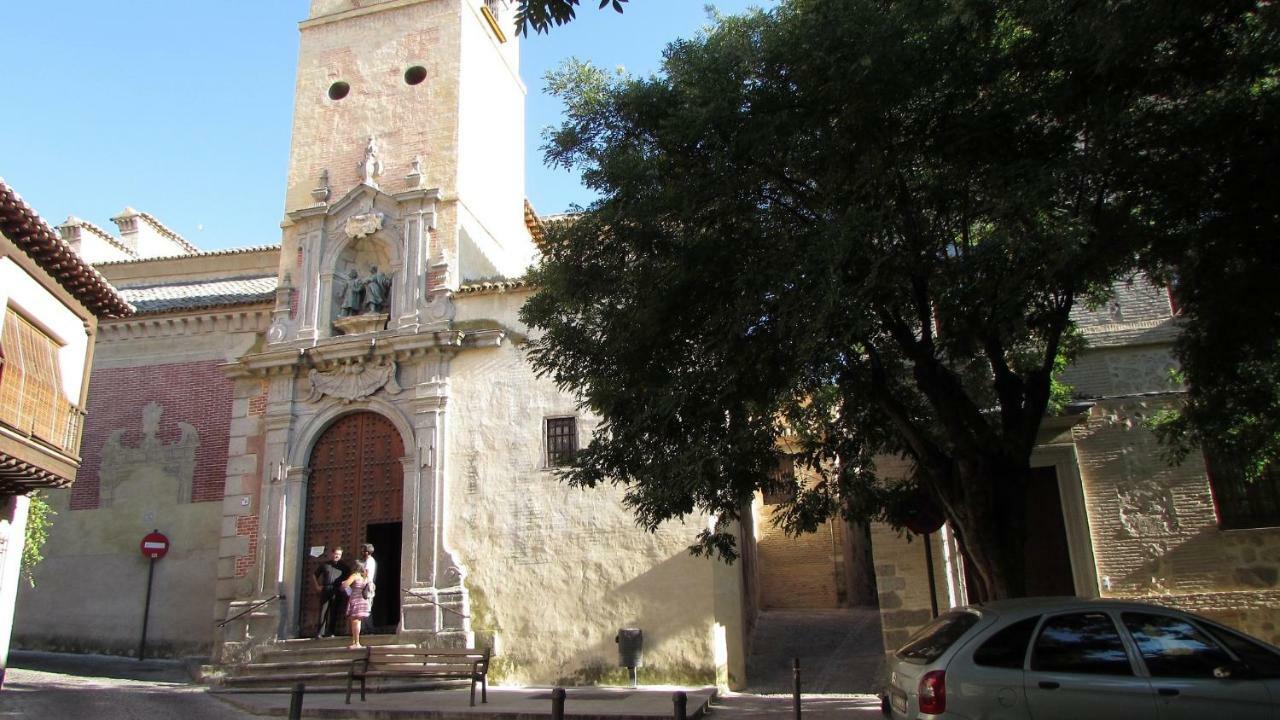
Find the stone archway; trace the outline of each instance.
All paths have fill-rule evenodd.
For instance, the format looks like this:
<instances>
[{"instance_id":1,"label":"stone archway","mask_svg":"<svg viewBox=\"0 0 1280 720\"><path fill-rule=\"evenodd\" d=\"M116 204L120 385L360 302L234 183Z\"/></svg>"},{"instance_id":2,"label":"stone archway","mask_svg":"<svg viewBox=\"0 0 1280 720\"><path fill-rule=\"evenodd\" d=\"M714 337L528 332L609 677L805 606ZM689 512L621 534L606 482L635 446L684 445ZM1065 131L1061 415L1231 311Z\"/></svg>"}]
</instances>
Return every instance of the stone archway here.
<instances>
[{"instance_id":1,"label":"stone archway","mask_svg":"<svg viewBox=\"0 0 1280 720\"><path fill-rule=\"evenodd\" d=\"M298 630L304 634L314 634L318 621L319 599L311 588L310 577L316 566L315 549L340 545L346 550L346 559L353 562L358 557L357 548L375 533L385 538L388 528L402 524L404 481L403 457L404 449L401 434L391 421L377 412L361 411L341 416L323 431L313 447L308 461L309 475L303 535L303 599ZM398 619L399 549L384 548L374 555L379 560L377 581L383 602L396 602L397 608L384 608L383 614Z\"/></svg>"}]
</instances>

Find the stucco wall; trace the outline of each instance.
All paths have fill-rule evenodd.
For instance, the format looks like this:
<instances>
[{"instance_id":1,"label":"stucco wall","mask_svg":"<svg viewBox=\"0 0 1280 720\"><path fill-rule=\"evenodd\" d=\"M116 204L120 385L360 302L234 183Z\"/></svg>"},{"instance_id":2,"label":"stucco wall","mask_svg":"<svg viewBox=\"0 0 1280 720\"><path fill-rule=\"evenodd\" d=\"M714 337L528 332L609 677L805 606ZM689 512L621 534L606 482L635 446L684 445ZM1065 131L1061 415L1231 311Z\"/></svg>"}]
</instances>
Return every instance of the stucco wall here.
<instances>
[{"instance_id":1,"label":"stucco wall","mask_svg":"<svg viewBox=\"0 0 1280 720\"><path fill-rule=\"evenodd\" d=\"M157 563L148 643L150 655L208 655L213 638L214 601L233 401L232 383L218 366L253 343L256 325L213 314L180 318L181 323L146 317L102 323L98 337L82 451L86 457L73 489L48 493L55 515L33 588L23 585L18 596L14 643L22 647L129 654L137 652L148 565L138 546L143 535L158 528L171 539L171 552Z\"/></svg>"},{"instance_id":2,"label":"stucco wall","mask_svg":"<svg viewBox=\"0 0 1280 720\"><path fill-rule=\"evenodd\" d=\"M448 487L449 524L445 540L466 567L475 629L479 637L492 636L501 659L494 667L502 681L582 683L620 677L614 636L619 627L640 627L645 633L645 670L640 671L641 682L711 682L715 675L714 561L691 557L686 550L703 520L667 524L652 534L640 531L616 488L581 490L567 487L545 466L544 417L578 414L580 445L588 440L591 422L577 411L572 398L557 392L549 381L537 379L517 348L508 342L499 348L463 352L452 363Z\"/></svg>"},{"instance_id":3,"label":"stucco wall","mask_svg":"<svg viewBox=\"0 0 1280 720\"><path fill-rule=\"evenodd\" d=\"M148 561L140 553L139 545L144 534L160 527L171 540L171 552L156 564L148 639L149 656L207 656L212 638L213 585L221 507L219 503L177 503L170 478L160 473L148 473L131 480L137 492L121 499L110 508L72 511L68 505L70 491L50 491L47 496L55 513L41 564L35 569L36 586L20 585L13 635L15 647L128 655L136 652L140 638Z\"/></svg>"}]
</instances>

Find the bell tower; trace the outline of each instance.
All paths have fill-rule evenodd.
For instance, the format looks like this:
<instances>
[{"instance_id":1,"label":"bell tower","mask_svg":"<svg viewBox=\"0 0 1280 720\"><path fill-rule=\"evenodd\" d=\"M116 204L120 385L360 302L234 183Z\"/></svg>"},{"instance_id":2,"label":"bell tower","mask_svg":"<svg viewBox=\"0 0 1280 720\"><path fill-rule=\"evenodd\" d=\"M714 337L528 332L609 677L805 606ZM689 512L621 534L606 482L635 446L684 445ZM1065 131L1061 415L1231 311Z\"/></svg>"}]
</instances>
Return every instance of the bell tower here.
<instances>
[{"instance_id":1,"label":"bell tower","mask_svg":"<svg viewBox=\"0 0 1280 720\"><path fill-rule=\"evenodd\" d=\"M305 635L308 616L302 605L316 544L366 542L372 537L398 539L382 549L380 572L397 567L400 588L398 634L407 641L466 646L471 638L465 565L446 543L448 431L451 361L461 352L500 346L504 332L455 324L454 292L469 279L520 276L535 258L536 249L524 221L522 87L510 0L312 0L309 18L302 23L276 301L266 339L227 368L240 393L233 425L246 434L237 451L229 451L228 468L263 468L259 494L259 557L252 572L220 584L230 619L270 597L284 598L276 614L258 613L223 631L224 654L242 652L260 639ZM378 460L382 479L351 492L331 492L326 467L312 449L339 446ZM338 444L326 445L326 433L348 421L366 428ZM233 566L246 550L226 543L220 567ZM233 526L246 511L243 504L228 508L223 521Z\"/></svg>"},{"instance_id":2,"label":"bell tower","mask_svg":"<svg viewBox=\"0 0 1280 720\"><path fill-rule=\"evenodd\" d=\"M518 76L518 45L510 0L312 0L309 18L302 22L283 232L279 293L269 343L312 342L331 337L389 330L408 332L442 329L453 317L452 293L464 280L521 275L536 253L524 221L523 153L524 87ZM346 290L372 276L385 277L386 298L365 308L366 323L341 321L354 312Z\"/></svg>"}]
</instances>

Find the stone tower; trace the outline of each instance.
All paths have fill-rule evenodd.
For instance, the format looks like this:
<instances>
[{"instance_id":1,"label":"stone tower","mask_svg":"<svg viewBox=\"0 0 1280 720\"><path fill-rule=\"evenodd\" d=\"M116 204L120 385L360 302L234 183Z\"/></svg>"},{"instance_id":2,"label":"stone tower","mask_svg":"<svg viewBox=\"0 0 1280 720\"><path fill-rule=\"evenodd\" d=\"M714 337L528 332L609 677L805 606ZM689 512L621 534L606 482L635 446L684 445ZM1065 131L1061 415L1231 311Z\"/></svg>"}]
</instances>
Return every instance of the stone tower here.
<instances>
[{"instance_id":1,"label":"stone tower","mask_svg":"<svg viewBox=\"0 0 1280 720\"><path fill-rule=\"evenodd\" d=\"M269 341L316 340L344 332L331 324L342 315L342 290L352 269L363 278L374 265L391 279L387 329L416 331L424 327L438 328L452 319L452 292L462 280L520 275L536 252L524 223L523 153L524 87L518 76L518 46L508 0L312 0L310 17L302 23L282 249L280 298Z\"/></svg>"},{"instance_id":2,"label":"stone tower","mask_svg":"<svg viewBox=\"0 0 1280 720\"><path fill-rule=\"evenodd\" d=\"M537 253L525 221L523 182L523 86L519 78L512 6L505 0L312 0L310 17L302 22L292 139L277 290L266 341L224 368L236 382L224 528L251 528L258 541L228 536L221 546L218 592L229 618L276 595L287 599L226 628L220 639L223 657L234 657L266 639L307 635L316 625L307 579L323 547L339 543L351 548L379 537L379 574L398 569L378 595L390 604L384 621L405 640L456 645L470 642L465 564L446 544L446 476L451 363L461 352L501 346L505 333L489 322L484 330L465 323L454 296L464 281L521 275Z\"/></svg>"}]
</instances>

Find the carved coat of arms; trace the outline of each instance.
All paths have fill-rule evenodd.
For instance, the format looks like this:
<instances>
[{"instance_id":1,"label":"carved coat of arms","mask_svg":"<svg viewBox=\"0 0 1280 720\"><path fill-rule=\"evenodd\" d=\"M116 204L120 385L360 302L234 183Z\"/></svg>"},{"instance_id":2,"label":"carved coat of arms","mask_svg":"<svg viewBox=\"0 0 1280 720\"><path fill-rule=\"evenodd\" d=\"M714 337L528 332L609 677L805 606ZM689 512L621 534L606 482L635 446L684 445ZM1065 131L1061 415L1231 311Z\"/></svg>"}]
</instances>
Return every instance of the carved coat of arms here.
<instances>
[{"instance_id":1,"label":"carved coat of arms","mask_svg":"<svg viewBox=\"0 0 1280 720\"><path fill-rule=\"evenodd\" d=\"M313 368L308 373L311 389L307 402L316 402L326 395L339 399L346 403L370 396L381 388L385 388L388 394L398 394L402 389L395 380L396 363L385 359L377 364L353 363L342 365L334 370L322 372Z\"/></svg>"}]
</instances>

